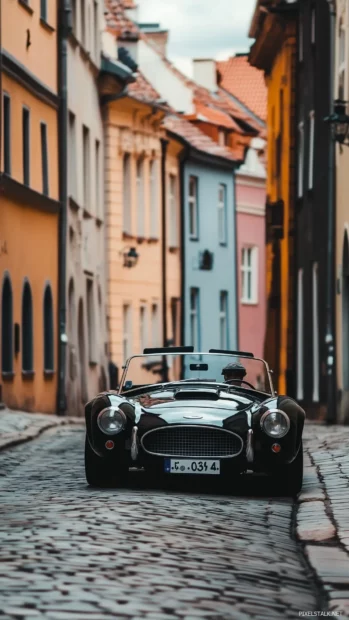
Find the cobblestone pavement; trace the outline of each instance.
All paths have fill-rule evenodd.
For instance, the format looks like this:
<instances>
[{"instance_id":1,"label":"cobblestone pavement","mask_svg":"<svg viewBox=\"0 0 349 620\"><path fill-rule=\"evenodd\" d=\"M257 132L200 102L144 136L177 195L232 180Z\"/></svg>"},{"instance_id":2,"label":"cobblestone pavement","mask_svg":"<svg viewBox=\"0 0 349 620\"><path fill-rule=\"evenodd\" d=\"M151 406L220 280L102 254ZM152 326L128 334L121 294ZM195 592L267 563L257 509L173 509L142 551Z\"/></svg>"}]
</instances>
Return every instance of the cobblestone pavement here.
<instances>
[{"instance_id":1,"label":"cobblestone pavement","mask_svg":"<svg viewBox=\"0 0 349 620\"><path fill-rule=\"evenodd\" d=\"M113 618L158 620L178 618L188 620L200 618L245 620L252 617L266 620L298 617L298 611L322 609L309 571L291 531L293 505L290 500L279 498L269 500L255 487L247 485L244 494L207 493L197 488L188 492L182 489L146 488L142 477L136 475L129 490L93 490L86 486L83 468L83 432L77 427L61 427L53 431L49 431L36 440L0 453L0 544L0 615L2 619L102 620Z\"/></svg>"},{"instance_id":2,"label":"cobblestone pavement","mask_svg":"<svg viewBox=\"0 0 349 620\"><path fill-rule=\"evenodd\" d=\"M20 444L35 438L44 431L57 426L69 424L83 424L83 418L65 417L66 418L48 414L30 413L18 411L13 411L6 408L0 411L0 450L6 448Z\"/></svg>"},{"instance_id":3,"label":"cobblestone pavement","mask_svg":"<svg viewBox=\"0 0 349 620\"><path fill-rule=\"evenodd\" d=\"M306 451L305 470L303 489L298 499L299 503L297 518L297 536L305 545L304 550L311 566L328 599L328 609L335 613L341 613L341 617L349 618L349 427L338 426L330 427L312 424L306 427L304 446Z\"/></svg>"}]
</instances>

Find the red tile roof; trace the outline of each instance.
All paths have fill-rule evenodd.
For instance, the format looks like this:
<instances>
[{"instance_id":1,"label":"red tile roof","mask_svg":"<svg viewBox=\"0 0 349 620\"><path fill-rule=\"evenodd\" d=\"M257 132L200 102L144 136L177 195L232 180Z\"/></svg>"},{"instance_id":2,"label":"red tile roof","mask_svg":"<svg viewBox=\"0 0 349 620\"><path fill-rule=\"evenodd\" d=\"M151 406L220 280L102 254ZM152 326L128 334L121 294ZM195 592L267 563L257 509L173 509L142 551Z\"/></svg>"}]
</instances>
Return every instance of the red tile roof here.
<instances>
[{"instance_id":1,"label":"red tile roof","mask_svg":"<svg viewBox=\"0 0 349 620\"><path fill-rule=\"evenodd\" d=\"M194 119L203 120L207 122L218 126L237 131L242 134L242 132L239 126L228 113L222 111L216 108L210 107L199 102L196 105L196 114L194 115Z\"/></svg>"},{"instance_id":2,"label":"red tile roof","mask_svg":"<svg viewBox=\"0 0 349 620\"><path fill-rule=\"evenodd\" d=\"M128 18L124 10L131 7L131 3L127 0L105 0L105 17L107 29L112 32L121 39L138 39L139 33L139 28L133 21Z\"/></svg>"},{"instance_id":3,"label":"red tile roof","mask_svg":"<svg viewBox=\"0 0 349 620\"><path fill-rule=\"evenodd\" d=\"M263 72L254 67L249 64L247 55L242 55L229 58L227 61L221 61L216 64L220 77L220 86L238 99L260 118L265 122L267 115L267 88L264 79Z\"/></svg>"},{"instance_id":4,"label":"red tile roof","mask_svg":"<svg viewBox=\"0 0 349 620\"><path fill-rule=\"evenodd\" d=\"M138 100L142 101L146 103L159 103L161 100L161 96L146 79L142 73L137 72L136 77L136 81L128 85L128 92L132 98L133 97Z\"/></svg>"},{"instance_id":5,"label":"red tile roof","mask_svg":"<svg viewBox=\"0 0 349 620\"><path fill-rule=\"evenodd\" d=\"M164 119L163 125L165 129L182 138L193 147L199 151L234 162L238 160L238 157L229 148L219 145L206 135L201 132L197 127L182 117L173 114L168 116Z\"/></svg>"}]
</instances>

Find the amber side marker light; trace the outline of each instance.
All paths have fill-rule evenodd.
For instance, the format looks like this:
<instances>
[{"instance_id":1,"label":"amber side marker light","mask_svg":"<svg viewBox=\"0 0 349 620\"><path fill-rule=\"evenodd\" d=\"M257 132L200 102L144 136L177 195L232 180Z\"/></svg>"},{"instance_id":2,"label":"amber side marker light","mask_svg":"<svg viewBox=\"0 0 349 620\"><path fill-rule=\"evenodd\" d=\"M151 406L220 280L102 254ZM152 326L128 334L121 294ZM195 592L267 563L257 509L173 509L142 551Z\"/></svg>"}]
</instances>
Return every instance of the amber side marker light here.
<instances>
[{"instance_id":1,"label":"amber side marker light","mask_svg":"<svg viewBox=\"0 0 349 620\"><path fill-rule=\"evenodd\" d=\"M274 443L271 448L274 453L279 453L281 450L281 446L279 444L275 443Z\"/></svg>"},{"instance_id":2,"label":"amber side marker light","mask_svg":"<svg viewBox=\"0 0 349 620\"><path fill-rule=\"evenodd\" d=\"M107 442L106 440L105 447L109 450L110 450L114 448L114 442L112 440L108 440Z\"/></svg>"}]
</instances>

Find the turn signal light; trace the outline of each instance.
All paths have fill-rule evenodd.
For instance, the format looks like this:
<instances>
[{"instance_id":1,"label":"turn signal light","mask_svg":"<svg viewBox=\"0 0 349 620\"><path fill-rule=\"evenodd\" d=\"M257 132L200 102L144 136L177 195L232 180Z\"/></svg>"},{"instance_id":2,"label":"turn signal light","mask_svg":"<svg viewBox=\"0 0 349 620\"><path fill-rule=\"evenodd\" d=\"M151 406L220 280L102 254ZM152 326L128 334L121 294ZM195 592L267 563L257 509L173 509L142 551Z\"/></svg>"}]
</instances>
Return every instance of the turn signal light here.
<instances>
[{"instance_id":1,"label":"turn signal light","mask_svg":"<svg viewBox=\"0 0 349 620\"><path fill-rule=\"evenodd\" d=\"M105 447L109 450L110 450L114 448L114 442L112 440L108 440L107 442L106 440Z\"/></svg>"},{"instance_id":2,"label":"turn signal light","mask_svg":"<svg viewBox=\"0 0 349 620\"><path fill-rule=\"evenodd\" d=\"M281 451L281 447L278 443L274 443L271 448L274 453L279 453Z\"/></svg>"}]
</instances>

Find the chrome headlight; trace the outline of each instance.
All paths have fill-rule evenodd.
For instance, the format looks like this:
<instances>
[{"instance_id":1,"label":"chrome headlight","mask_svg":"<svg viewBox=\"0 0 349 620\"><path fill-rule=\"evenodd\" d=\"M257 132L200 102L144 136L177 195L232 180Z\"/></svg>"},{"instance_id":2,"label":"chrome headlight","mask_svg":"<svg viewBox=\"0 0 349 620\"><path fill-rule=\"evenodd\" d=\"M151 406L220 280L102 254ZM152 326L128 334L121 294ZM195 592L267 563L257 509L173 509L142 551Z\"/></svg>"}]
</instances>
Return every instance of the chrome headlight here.
<instances>
[{"instance_id":1,"label":"chrome headlight","mask_svg":"<svg viewBox=\"0 0 349 620\"><path fill-rule=\"evenodd\" d=\"M113 435L119 433L125 428L127 420L125 414L119 409L115 407L109 407L102 410L98 415L97 419L97 423L101 431L109 435Z\"/></svg>"},{"instance_id":2,"label":"chrome headlight","mask_svg":"<svg viewBox=\"0 0 349 620\"><path fill-rule=\"evenodd\" d=\"M288 433L290 426L290 420L286 413L280 410L276 409L271 409L263 414L260 421L261 427L264 432L271 437L275 438L279 438L283 437Z\"/></svg>"}]
</instances>

